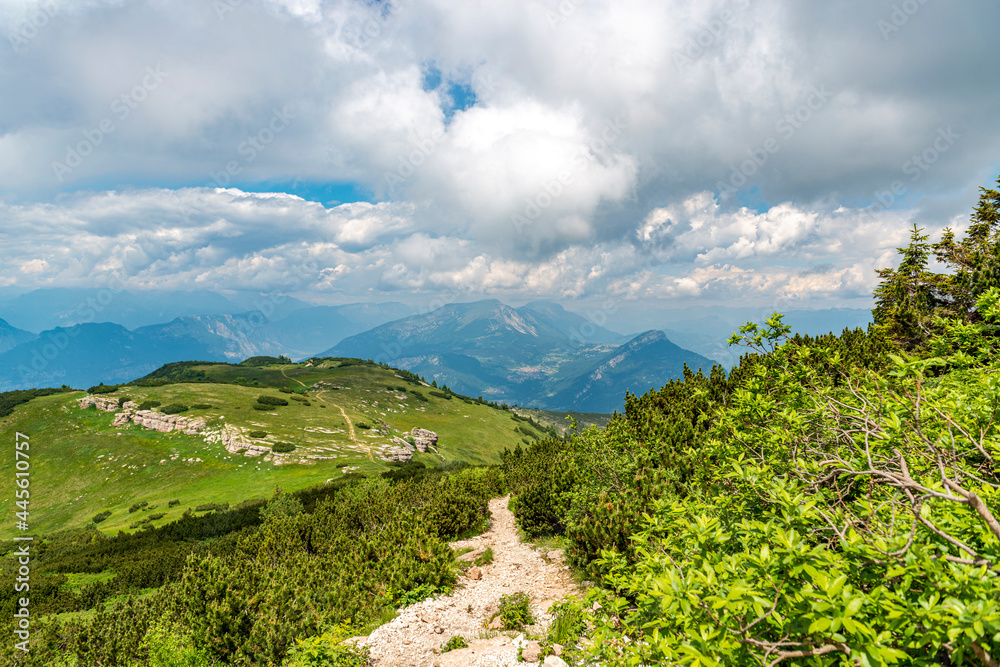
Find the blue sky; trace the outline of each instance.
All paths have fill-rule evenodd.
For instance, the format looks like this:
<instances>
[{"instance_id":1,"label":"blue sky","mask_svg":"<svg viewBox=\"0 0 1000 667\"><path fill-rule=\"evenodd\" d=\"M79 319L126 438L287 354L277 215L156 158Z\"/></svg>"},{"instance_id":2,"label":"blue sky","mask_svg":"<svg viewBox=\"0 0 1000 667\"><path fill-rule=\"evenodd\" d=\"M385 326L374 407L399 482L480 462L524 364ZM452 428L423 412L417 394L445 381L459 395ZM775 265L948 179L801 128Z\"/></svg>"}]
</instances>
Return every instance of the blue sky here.
<instances>
[{"instance_id":1,"label":"blue sky","mask_svg":"<svg viewBox=\"0 0 1000 667\"><path fill-rule=\"evenodd\" d=\"M808 4L774 0L487 0L477 3L416 0L370 3L359 0L2 0L0 9L0 126L0 288L95 287L113 279L134 288L289 290L316 302L500 298L515 302L546 297L568 303L627 303L655 309L698 303L781 304L788 307L867 306L877 269L890 264L912 221L934 230L964 224L981 186L993 184L1000 169L1000 91L995 26L1000 24L1000 6L983 0L960 3L847 0Z\"/></svg>"}]
</instances>

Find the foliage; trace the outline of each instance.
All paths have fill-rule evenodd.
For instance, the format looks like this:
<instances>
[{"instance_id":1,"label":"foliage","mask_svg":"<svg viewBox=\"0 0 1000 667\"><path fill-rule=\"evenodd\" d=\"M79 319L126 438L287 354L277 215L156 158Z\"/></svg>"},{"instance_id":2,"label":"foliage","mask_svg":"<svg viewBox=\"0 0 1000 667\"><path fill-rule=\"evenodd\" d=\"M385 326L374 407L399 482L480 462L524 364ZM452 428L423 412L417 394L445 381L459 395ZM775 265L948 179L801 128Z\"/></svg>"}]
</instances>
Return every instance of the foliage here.
<instances>
[{"instance_id":1,"label":"foliage","mask_svg":"<svg viewBox=\"0 0 1000 667\"><path fill-rule=\"evenodd\" d=\"M153 400L146 400L138 405L138 410L149 410L158 407L163 404L159 401Z\"/></svg>"},{"instance_id":2,"label":"foliage","mask_svg":"<svg viewBox=\"0 0 1000 667\"><path fill-rule=\"evenodd\" d=\"M487 547L480 555L476 557L474 561L474 565L479 566L487 565L492 563L494 559L494 553L491 547Z\"/></svg>"},{"instance_id":3,"label":"foliage","mask_svg":"<svg viewBox=\"0 0 1000 667\"><path fill-rule=\"evenodd\" d=\"M525 626L534 624L535 620L530 609L530 599L526 593L518 592L508 595L502 595L499 601L499 611L486 621L486 626L497 618L501 618L501 628L506 631L515 631L523 629Z\"/></svg>"},{"instance_id":4,"label":"foliage","mask_svg":"<svg viewBox=\"0 0 1000 667\"><path fill-rule=\"evenodd\" d=\"M468 644L464 638L460 636L452 636L448 641L441 646L441 654L454 650L468 648Z\"/></svg>"},{"instance_id":5,"label":"foliage","mask_svg":"<svg viewBox=\"0 0 1000 667\"><path fill-rule=\"evenodd\" d=\"M248 437L258 439L262 439L267 437L268 432L263 430L252 430L247 433Z\"/></svg>"},{"instance_id":6,"label":"foliage","mask_svg":"<svg viewBox=\"0 0 1000 667\"><path fill-rule=\"evenodd\" d=\"M60 389L41 389L19 390L4 392L0 392L0 418L10 415L17 406L28 402L35 398L73 391L69 387L64 387Z\"/></svg>"},{"instance_id":7,"label":"foliage","mask_svg":"<svg viewBox=\"0 0 1000 667\"><path fill-rule=\"evenodd\" d=\"M367 647L357 647L343 642L350 629L339 625L338 627L321 635L304 640L298 640L289 660L284 663L285 667L367 667L372 664Z\"/></svg>"},{"instance_id":8,"label":"foliage","mask_svg":"<svg viewBox=\"0 0 1000 667\"><path fill-rule=\"evenodd\" d=\"M102 381L99 385L90 387L87 391L88 394L96 395L112 393L118 390L120 385L105 385Z\"/></svg>"},{"instance_id":9,"label":"foliage","mask_svg":"<svg viewBox=\"0 0 1000 667\"><path fill-rule=\"evenodd\" d=\"M268 395L261 395L256 399L259 404L270 406L287 406L289 405L288 401L282 398Z\"/></svg>"},{"instance_id":10,"label":"foliage","mask_svg":"<svg viewBox=\"0 0 1000 667\"><path fill-rule=\"evenodd\" d=\"M213 405L206 403L197 403L190 405L191 409L202 410L212 409Z\"/></svg>"},{"instance_id":11,"label":"foliage","mask_svg":"<svg viewBox=\"0 0 1000 667\"><path fill-rule=\"evenodd\" d=\"M283 442L272 444L271 451L277 453L288 453L293 452L296 448L295 444Z\"/></svg>"},{"instance_id":12,"label":"foliage","mask_svg":"<svg viewBox=\"0 0 1000 667\"><path fill-rule=\"evenodd\" d=\"M179 414L185 412L189 409L187 405L176 403L159 408L161 412L168 415Z\"/></svg>"},{"instance_id":13,"label":"foliage","mask_svg":"<svg viewBox=\"0 0 1000 667\"><path fill-rule=\"evenodd\" d=\"M107 519L107 518L111 516L112 512L110 510L106 510L99 513L93 517L93 521L96 525L96 523L100 523Z\"/></svg>"}]
</instances>

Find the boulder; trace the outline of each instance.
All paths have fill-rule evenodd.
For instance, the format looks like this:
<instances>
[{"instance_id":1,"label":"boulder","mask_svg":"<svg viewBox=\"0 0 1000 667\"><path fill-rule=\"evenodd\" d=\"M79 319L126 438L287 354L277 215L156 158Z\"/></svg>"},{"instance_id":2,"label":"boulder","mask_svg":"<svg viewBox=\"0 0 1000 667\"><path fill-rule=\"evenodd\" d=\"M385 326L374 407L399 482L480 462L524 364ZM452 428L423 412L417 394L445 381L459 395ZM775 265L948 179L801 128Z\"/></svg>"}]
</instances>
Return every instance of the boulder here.
<instances>
[{"instance_id":1,"label":"boulder","mask_svg":"<svg viewBox=\"0 0 1000 667\"><path fill-rule=\"evenodd\" d=\"M567 663L559 657L555 655L550 655L545 658L543 663L543 667L569 667Z\"/></svg>"},{"instance_id":2,"label":"boulder","mask_svg":"<svg viewBox=\"0 0 1000 667\"><path fill-rule=\"evenodd\" d=\"M472 566L466 573L467 577L472 580L477 580L481 579L482 573L480 568L476 566Z\"/></svg>"},{"instance_id":3,"label":"boulder","mask_svg":"<svg viewBox=\"0 0 1000 667\"><path fill-rule=\"evenodd\" d=\"M524 647L521 652L521 657L525 662L536 663L540 661L541 647L538 641L529 641Z\"/></svg>"},{"instance_id":4,"label":"boulder","mask_svg":"<svg viewBox=\"0 0 1000 667\"><path fill-rule=\"evenodd\" d=\"M435 446L438 440L438 435L434 432L426 429L418 428L413 428L411 431L416 449L421 452L427 452L429 447Z\"/></svg>"}]
</instances>

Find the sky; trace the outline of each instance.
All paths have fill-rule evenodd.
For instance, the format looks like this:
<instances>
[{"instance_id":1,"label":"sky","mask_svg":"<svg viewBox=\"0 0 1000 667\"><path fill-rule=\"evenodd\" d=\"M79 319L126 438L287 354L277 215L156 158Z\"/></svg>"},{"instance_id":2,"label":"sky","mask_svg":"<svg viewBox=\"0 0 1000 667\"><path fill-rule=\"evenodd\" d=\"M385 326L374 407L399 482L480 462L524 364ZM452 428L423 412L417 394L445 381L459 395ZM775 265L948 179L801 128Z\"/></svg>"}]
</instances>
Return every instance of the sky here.
<instances>
[{"instance_id":1,"label":"sky","mask_svg":"<svg viewBox=\"0 0 1000 667\"><path fill-rule=\"evenodd\" d=\"M1000 172L999 4L986 0L832 0L824 3L753 0L0 0L0 288L98 287L112 283L134 289L285 291L318 303L557 299L565 304L614 304L651 310L697 304L773 306L779 308L869 307L878 268L892 265L911 225L963 228L981 186L992 186Z\"/></svg>"}]
</instances>

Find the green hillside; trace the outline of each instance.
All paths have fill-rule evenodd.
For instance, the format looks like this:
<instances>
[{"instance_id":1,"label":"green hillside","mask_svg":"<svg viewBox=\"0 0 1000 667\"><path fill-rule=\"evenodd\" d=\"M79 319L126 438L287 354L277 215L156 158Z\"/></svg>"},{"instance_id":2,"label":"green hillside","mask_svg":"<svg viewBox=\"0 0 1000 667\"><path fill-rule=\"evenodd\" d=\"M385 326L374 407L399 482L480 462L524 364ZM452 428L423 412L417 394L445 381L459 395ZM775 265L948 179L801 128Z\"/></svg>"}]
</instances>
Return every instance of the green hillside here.
<instances>
[{"instance_id":1,"label":"green hillside","mask_svg":"<svg viewBox=\"0 0 1000 667\"><path fill-rule=\"evenodd\" d=\"M366 473L388 469L380 454L382 448L417 426L438 433L437 452L416 453L413 460L429 466L497 463L503 450L532 439L540 431L508 411L424 385L414 376L366 362L326 359L295 364L237 365L213 363L170 364L133 385L122 386L101 398L159 402L161 409L176 403L189 407L181 416L205 420L205 430L196 435L157 432L132 424L113 427L114 413L77 406L85 391L45 396L22 405L0 420L0 438L13 444L17 431L31 437L31 531L41 533L88 524L100 512L112 512L99 526L104 532L135 529L141 521L157 526L179 518L188 508L271 497L276 486L289 492L342 476L348 472ZM290 454L249 456L246 451L228 451L219 439L223 432L234 433L255 446L294 445ZM0 460L0 472L14 479L14 459L12 446ZM288 405L254 409L261 395L286 401ZM13 498L0 498L0 511L11 517ZM13 526L2 527L0 538L12 537ZM148 503L130 513L131 506Z\"/></svg>"}]
</instances>

